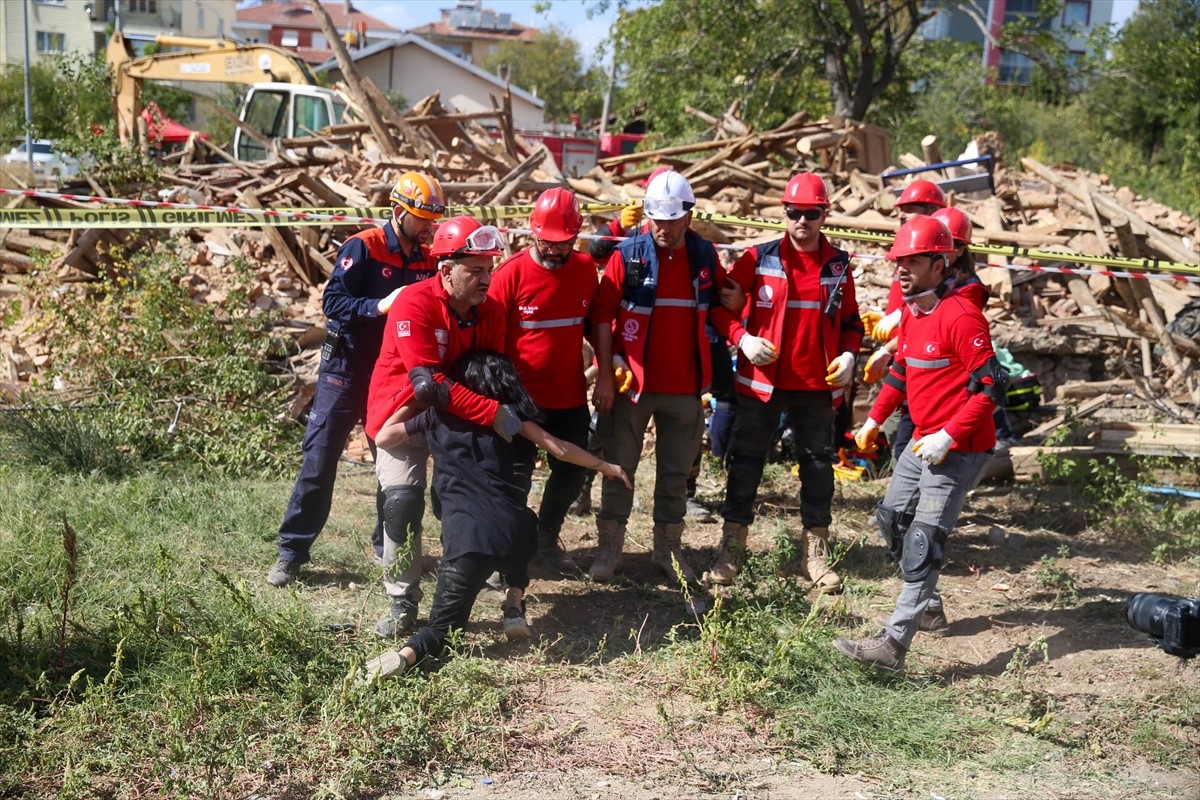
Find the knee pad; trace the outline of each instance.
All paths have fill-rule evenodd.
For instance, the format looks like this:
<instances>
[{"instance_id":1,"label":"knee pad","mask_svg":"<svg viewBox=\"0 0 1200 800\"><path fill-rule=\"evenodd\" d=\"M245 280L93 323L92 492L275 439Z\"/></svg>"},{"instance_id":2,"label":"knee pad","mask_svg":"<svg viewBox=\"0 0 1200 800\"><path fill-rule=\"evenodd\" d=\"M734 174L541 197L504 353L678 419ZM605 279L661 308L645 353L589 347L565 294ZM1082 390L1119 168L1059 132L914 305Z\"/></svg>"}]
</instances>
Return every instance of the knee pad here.
<instances>
[{"instance_id":1,"label":"knee pad","mask_svg":"<svg viewBox=\"0 0 1200 800\"><path fill-rule=\"evenodd\" d=\"M949 534L946 530L926 523L914 522L904 536L903 552L900 557L900 563L903 579L908 583L918 583L924 581L933 570L941 568L945 543Z\"/></svg>"},{"instance_id":2,"label":"knee pad","mask_svg":"<svg viewBox=\"0 0 1200 800\"><path fill-rule=\"evenodd\" d=\"M384 490L384 525L386 537L399 544L405 544L412 535L418 535L421 530L421 523L425 508L424 495L424 486L393 486Z\"/></svg>"},{"instance_id":3,"label":"knee pad","mask_svg":"<svg viewBox=\"0 0 1200 800\"><path fill-rule=\"evenodd\" d=\"M884 506L882 500L877 503L876 518L880 533L889 552L889 556L895 561L899 561L904 548L905 535L912 523L914 514L898 512Z\"/></svg>"}]
</instances>

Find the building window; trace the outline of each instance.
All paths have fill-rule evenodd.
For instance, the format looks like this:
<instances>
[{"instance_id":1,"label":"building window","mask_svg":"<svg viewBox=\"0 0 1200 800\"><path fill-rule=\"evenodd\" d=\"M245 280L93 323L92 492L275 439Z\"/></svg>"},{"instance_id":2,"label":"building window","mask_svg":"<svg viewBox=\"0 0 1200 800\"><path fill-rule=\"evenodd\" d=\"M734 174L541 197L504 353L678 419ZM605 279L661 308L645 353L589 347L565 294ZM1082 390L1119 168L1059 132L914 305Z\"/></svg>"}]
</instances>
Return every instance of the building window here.
<instances>
[{"instance_id":1,"label":"building window","mask_svg":"<svg viewBox=\"0 0 1200 800\"><path fill-rule=\"evenodd\" d=\"M319 50L328 49L328 43L326 38L323 33L314 32L311 37L310 47Z\"/></svg>"},{"instance_id":2,"label":"building window","mask_svg":"<svg viewBox=\"0 0 1200 800\"><path fill-rule=\"evenodd\" d=\"M1009 84L1028 85L1033 67L1033 62L1027 57L1018 53L1005 52L1001 55L998 80L1000 84Z\"/></svg>"},{"instance_id":3,"label":"building window","mask_svg":"<svg viewBox=\"0 0 1200 800\"><path fill-rule=\"evenodd\" d=\"M1090 0L1067 0L1063 9L1062 22L1063 26L1077 26L1085 28L1090 27L1090 18L1091 4Z\"/></svg>"},{"instance_id":4,"label":"building window","mask_svg":"<svg viewBox=\"0 0 1200 800\"><path fill-rule=\"evenodd\" d=\"M128 11L134 13L157 14L157 0L128 0Z\"/></svg>"},{"instance_id":5,"label":"building window","mask_svg":"<svg viewBox=\"0 0 1200 800\"><path fill-rule=\"evenodd\" d=\"M1035 17L1038 12L1039 0L1008 0L1005 9L1005 22L1011 22L1020 20L1029 17Z\"/></svg>"},{"instance_id":6,"label":"building window","mask_svg":"<svg viewBox=\"0 0 1200 800\"><path fill-rule=\"evenodd\" d=\"M205 10L202 5L198 7L197 22L197 26L202 32L205 27Z\"/></svg>"},{"instance_id":7,"label":"building window","mask_svg":"<svg viewBox=\"0 0 1200 800\"><path fill-rule=\"evenodd\" d=\"M35 0L35 4L40 5L44 5L65 6L65 0Z\"/></svg>"},{"instance_id":8,"label":"building window","mask_svg":"<svg viewBox=\"0 0 1200 800\"><path fill-rule=\"evenodd\" d=\"M52 32L36 31L36 52L39 54L61 54L66 52L65 34L58 32Z\"/></svg>"},{"instance_id":9,"label":"building window","mask_svg":"<svg viewBox=\"0 0 1200 800\"><path fill-rule=\"evenodd\" d=\"M299 43L299 32L295 30L283 30L281 33L281 39L280 44L284 47L297 47Z\"/></svg>"},{"instance_id":10,"label":"building window","mask_svg":"<svg viewBox=\"0 0 1200 800\"><path fill-rule=\"evenodd\" d=\"M945 38L949 35L949 31L950 15L943 9L938 9L932 17L922 24L918 31L918 36L928 41L938 40Z\"/></svg>"}]
</instances>

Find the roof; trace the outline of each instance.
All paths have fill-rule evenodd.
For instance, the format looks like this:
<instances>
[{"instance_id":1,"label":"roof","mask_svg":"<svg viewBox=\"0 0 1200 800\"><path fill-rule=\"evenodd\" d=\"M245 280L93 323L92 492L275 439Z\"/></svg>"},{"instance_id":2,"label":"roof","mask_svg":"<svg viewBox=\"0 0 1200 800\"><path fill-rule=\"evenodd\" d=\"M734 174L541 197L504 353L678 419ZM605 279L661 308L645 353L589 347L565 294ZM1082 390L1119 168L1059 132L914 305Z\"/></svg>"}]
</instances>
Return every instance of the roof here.
<instances>
[{"instance_id":1,"label":"roof","mask_svg":"<svg viewBox=\"0 0 1200 800\"><path fill-rule=\"evenodd\" d=\"M445 19L412 28L408 32L429 38L444 38L474 40L522 41L530 42L537 38L539 33L538 29L513 22L508 30L499 30L488 28L473 28L453 26Z\"/></svg>"},{"instance_id":2,"label":"roof","mask_svg":"<svg viewBox=\"0 0 1200 800\"><path fill-rule=\"evenodd\" d=\"M320 28L306 0L284 0L280 2L267 2L257 6L237 9L237 23L252 22L286 26L296 28ZM346 2L323 2L323 7L331 18L335 27L339 30L350 30L361 24L365 24L368 30L382 30L400 32L398 29L379 19L351 7L351 13L346 14Z\"/></svg>"},{"instance_id":3,"label":"roof","mask_svg":"<svg viewBox=\"0 0 1200 800\"><path fill-rule=\"evenodd\" d=\"M355 62L392 48L413 44L426 50L456 67L467 71L493 84L502 91L507 85L499 77L461 59L415 34L409 33L399 38L380 42L360 50L350 50L350 56ZM511 93L540 108L544 108L544 101L527 91L514 86L509 86ZM314 68L315 72L322 73L339 67L336 59L331 59Z\"/></svg>"}]
</instances>

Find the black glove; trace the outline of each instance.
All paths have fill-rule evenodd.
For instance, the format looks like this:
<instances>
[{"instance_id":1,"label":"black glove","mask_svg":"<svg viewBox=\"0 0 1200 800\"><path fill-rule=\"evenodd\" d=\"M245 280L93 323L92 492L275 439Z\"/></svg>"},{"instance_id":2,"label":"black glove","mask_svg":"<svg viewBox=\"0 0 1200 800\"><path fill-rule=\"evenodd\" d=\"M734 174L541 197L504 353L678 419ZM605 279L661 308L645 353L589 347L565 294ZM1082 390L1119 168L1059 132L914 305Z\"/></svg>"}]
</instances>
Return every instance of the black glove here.
<instances>
[{"instance_id":1,"label":"black glove","mask_svg":"<svg viewBox=\"0 0 1200 800\"><path fill-rule=\"evenodd\" d=\"M507 441L511 442L513 437L521 431L523 423L512 405L499 405L492 426L495 432Z\"/></svg>"},{"instance_id":2,"label":"black glove","mask_svg":"<svg viewBox=\"0 0 1200 800\"><path fill-rule=\"evenodd\" d=\"M414 390L414 397L422 404L437 409L443 409L449 404L450 394L448 386L436 380L428 367L417 367L410 370L408 374Z\"/></svg>"}]
</instances>

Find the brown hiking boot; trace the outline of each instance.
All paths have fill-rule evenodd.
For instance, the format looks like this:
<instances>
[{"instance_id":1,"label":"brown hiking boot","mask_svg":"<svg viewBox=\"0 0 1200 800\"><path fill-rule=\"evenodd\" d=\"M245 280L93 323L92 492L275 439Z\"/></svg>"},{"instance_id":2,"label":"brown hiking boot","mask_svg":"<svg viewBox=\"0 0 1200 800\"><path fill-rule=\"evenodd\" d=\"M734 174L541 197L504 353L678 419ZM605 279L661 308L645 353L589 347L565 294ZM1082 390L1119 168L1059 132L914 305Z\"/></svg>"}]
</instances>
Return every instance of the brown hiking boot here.
<instances>
[{"instance_id":1,"label":"brown hiking boot","mask_svg":"<svg viewBox=\"0 0 1200 800\"><path fill-rule=\"evenodd\" d=\"M661 525L656 524L653 529L653 548L651 558L652 562L666 573L670 582L675 582L679 577L676 573L676 563L684 581L690 584L696 584L698 580L695 572L686 559L682 549L682 535L685 523L679 522Z\"/></svg>"},{"instance_id":2,"label":"brown hiking boot","mask_svg":"<svg viewBox=\"0 0 1200 800\"><path fill-rule=\"evenodd\" d=\"M739 523L726 521L724 525L721 545L719 554L708 576L711 583L726 586L732 585L740 570L741 561L746 552L748 536L748 527Z\"/></svg>"},{"instance_id":3,"label":"brown hiking boot","mask_svg":"<svg viewBox=\"0 0 1200 800\"><path fill-rule=\"evenodd\" d=\"M829 557L828 528L813 528L804 530L802 542L803 546L801 575L812 582L821 593L834 594L839 593L842 587L840 577L827 565Z\"/></svg>"},{"instance_id":4,"label":"brown hiking boot","mask_svg":"<svg viewBox=\"0 0 1200 800\"><path fill-rule=\"evenodd\" d=\"M596 556L589 570L590 579L596 582L606 582L612 579L621 564L626 530L626 526L614 520L597 519L597 531L598 547Z\"/></svg>"},{"instance_id":5,"label":"brown hiking boot","mask_svg":"<svg viewBox=\"0 0 1200 800\"><path fill-rule=\"evenodd\" d=\"M876 636L860 641L838 638L833 643L835 648L850 658L862 664L893 672L900 672L904 670L907 651L894 639L884 631L880 631Z\"/></svg>"},{"instance_id":6,"label":"brown hiking boot","mask_svg":"<svg viewBox=\"0 0 1200 800\"><path fill-rule=\"evenodd\" d=\"M578 565L562 546L558 531L543 528L539 526L537 532L538 545L535 562L551 570L561 573L568 573L573 572L577 569Z\"/></svg>"}]
</instances>

